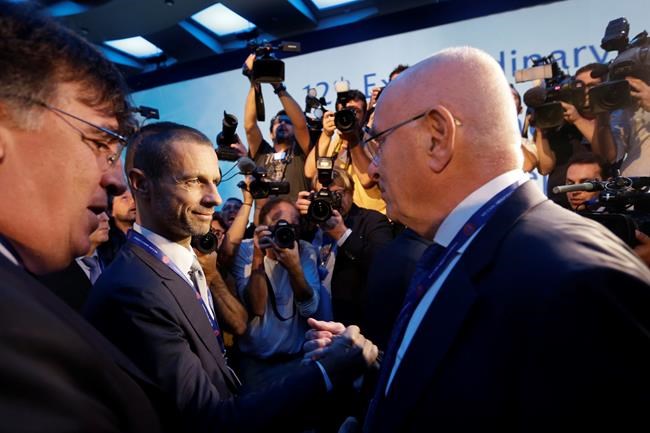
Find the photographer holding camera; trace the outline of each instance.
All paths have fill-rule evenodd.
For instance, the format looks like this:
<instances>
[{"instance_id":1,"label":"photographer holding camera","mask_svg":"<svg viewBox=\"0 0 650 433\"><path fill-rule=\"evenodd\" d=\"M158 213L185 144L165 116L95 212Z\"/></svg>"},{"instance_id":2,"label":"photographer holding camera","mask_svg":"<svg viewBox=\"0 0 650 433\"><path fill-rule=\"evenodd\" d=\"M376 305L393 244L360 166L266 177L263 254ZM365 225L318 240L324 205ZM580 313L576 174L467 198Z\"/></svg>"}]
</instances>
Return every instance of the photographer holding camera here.
<instances>
[{"instance_id":1,"label":"photographer holding camera","mask_svg":"<svg viewBox=\"0 0 650 433\"><path fill-rule=\"evenodd\" d=\"M244 123L249 149L249 154L258 166L265 168L267 177L271 181L288 181L290 188L287 197L293 202L297 197L297 192L305 189L308 184L304 174L305 157L309 152L310 138L305 117L300 106L289 94L282 83L270 83L284 108L271 120L270 133L272 145L265 141L257 122L258 118L258 113L256 105L256 87L260 91L261 84L253 80L250 73L251 85L246 101L245 108ZM256 54L251 54L246 60L244 67L244 71L253 71ZM263 204L258 201L257 208Z\"/></svg>"},{"instance_id":2,"label":"photographer holding camera","mask_svg":"<svg viewBox=\"0 0 650 433\"><path fill-rule=\"evenodd\" d=\"M354 184L351 176L345 171L337 168L329 171L330 181L324 181L322 173L323 169L319 169L321 182L314 181L317 191L322 184L323 188L317 193L304 191L300 192L296 205L300 213L319 225L313 243L319 253L319 272L322 283L331 293L334 320L349 324L359 325L363 319L362 314L368 270L376 251L389 242L393 236L391 224L385 216L377 211L361 208L353 203ZM318 206L320 200L328 204Z\"/></svg>"},{"instance_id":3,"label":"photographer holding camera","mask_svg":"<svg viewBox=\"0 0 650 433\"><path fill-rule=\"evenodd\" d=\"M620 163L621 176L650 176L650 85L638 78L629 76L625 78L630 86L630 94L634 101L634 105L613 111L600 113L596 118L596 131L593 144L594 151L598 153L612 163Z\"/></svg>"},{"instance_id":4,"label":"photographer holding camera","mask_svg":"<svg viewBox=\"0 0 650 433\"><path fill-rule=\"evenodd\" d=\"M240 357L239 372L245 385L254 389L288 373L300 364L304 335L308 328L307 318L317 314L320 301L320 282L318 276L316 251L309 243L299 240L297 229L299 222L299 214L294 204L285 198L270 198L260 211L260 224L256 227L253 239L244 240L241 244L231 269L236 281L238 297L248 310L249 318L246 332L237 341Z\"/></svg>"},{"instance_id":5,"label":"photographer holding camera","mask_svg":"<svg viewBox=\"0 0 650 433\"><path fill-rule=\"evenodd\" d=\"M592 77L591 72L600 65L592 63L578 69L570 85L578 89L584 89L585 95L581 108L563 100L560 101L564 112L562 125L548 128L537 127L535 134L535 140L538 151L538 169L541 174L549 176L547 189L549 198L564 207L570 208L565 194L552 194L553 187L563 184L566 176L566 170L569 159L576 154L590 151L595 127L595 120L589 111L590 107L587 92L596 85L600 83L602 79Z\"/></svg>"},{"instance_id":6,"label":"photographer holding camera","mask_svg":"<svg viewBox=\"0 0 650 433\"><path fill-rule=\"evenodd\" d=\"M335 158L335 166L348 172L353 180L355 186L353 199L354 203L360 207L385 213L386 207L385 203L381 197L381 193L374 179L368 175L367 169L370 159L365 150L359 143L367 112L367 103L364 94L358 90L350 90L339 93L336 103L337 113L326 112L323 117L323 129L319 141L309 154L304 169L305 177L314 178L317 173L316 164L318 156L323 156Z\"/></svg>"}]
</instances>

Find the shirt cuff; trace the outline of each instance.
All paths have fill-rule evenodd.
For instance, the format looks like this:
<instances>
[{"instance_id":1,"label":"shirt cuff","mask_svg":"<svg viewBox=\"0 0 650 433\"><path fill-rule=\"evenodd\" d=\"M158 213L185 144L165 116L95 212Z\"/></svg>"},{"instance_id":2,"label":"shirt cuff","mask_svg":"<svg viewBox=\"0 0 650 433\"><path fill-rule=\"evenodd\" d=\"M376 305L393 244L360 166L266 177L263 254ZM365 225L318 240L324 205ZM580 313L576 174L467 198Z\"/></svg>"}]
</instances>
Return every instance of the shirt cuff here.
<instances>
[{"instance_id":1,"label":"shirt cuff","mask_svg":"<svg viewBox=\"0 0 650 433\"><path fill-rule=\"evenodd\" d=\"M327 393L328 392L332 391L333 387L333 385L325 369L322 365L317 359L315 363L318 367L322 373L326 388Z\"/></svg>"},{"instance_id":2,"label":"shirt cuff","mask_svg":"<svg viewBox=\"0 0 650 433\"><path fill-rule=\"evenodd\" d=\"M340 247L342 246L344 242L345 242L352 232L353 231L349 228L348 227L342 236L341 236L337 242L337 246Z\"/></svg>"}]
</instances>

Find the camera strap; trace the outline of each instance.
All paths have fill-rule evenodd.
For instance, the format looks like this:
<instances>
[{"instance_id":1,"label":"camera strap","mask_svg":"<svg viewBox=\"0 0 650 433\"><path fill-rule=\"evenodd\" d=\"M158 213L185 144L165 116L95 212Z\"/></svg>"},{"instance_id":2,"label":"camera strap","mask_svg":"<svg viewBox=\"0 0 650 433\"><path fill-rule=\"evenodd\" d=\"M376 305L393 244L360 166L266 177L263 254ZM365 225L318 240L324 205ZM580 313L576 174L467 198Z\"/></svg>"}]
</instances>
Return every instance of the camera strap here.
<instances>
[{"instance_id":1,"label":"camera strap","mask_svg":"<svg viewBox=\"0 0 650 433\"><path fill-rule=\"evenodd\" d=\"M292 302L292 315L286 318L281 315L278 310L277 303L273 286L265 270L264 272L267 283L267 287L268 291L269 299L271 303L272 310L277 319L283 322L291 319L296 316L296 311L295 298Z\"/></svg>"}]
</instances>

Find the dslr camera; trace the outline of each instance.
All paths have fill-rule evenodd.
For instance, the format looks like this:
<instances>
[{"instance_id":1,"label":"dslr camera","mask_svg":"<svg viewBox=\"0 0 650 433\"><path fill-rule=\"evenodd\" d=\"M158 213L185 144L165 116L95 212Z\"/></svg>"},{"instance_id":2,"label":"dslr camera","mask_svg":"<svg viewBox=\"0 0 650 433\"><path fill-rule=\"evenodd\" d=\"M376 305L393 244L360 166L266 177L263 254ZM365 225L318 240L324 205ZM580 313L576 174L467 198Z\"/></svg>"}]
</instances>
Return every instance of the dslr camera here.
<instances>
[{"instance_id":1,"label":"dslr camera","mask_svg":"<svg viewBox=\"0 0 650 433\"><path fill-rule=\"evenodd\" d=\"M333 180L333 158L329 157L319 157L317 160L317 165L318 179L323 188L317 192L312 192L308 198L311 202L308 208L308 218L313 221L320 223L327 221L332 215L334 209L340 209L341 205L342 195L338 192L333 192L328 189Z\"/></svg>"},{"instance_id":2,"label":"dslr camera","mask_svg":"<svg viewBox=\"0 0 650 433\"><path fill-rule=\"evenodd\" d=\"M218 240L215 234L210 231L203 235L192 236L191 242L191 246L201 252L205 254L209 254L217 250L218 244Z\"/></svg>"},{"instance_id":3,"label":"dslr camera","mask_svg":"<svg viewBox=\"0 0 650 433\"><path fill-rule=\"evenodd\" d=\"M275 46L268 42L264 41L261 44L256 41L250 41L249 46L250 50L254 53L256 57L253 63L252 71L250 71L252 80L258 83L280 83L284 81L285 73L284 63L275 56L275 51L292 52L301 52L300 43L294 42L283 42Z\"/></svg>"},{"instance_id":4,"label":"dslr camera","mask_svg":"<svg viewBox=\"0 0 650 433\"><path fill-rule=\"evenodd\" d=\"M236 150L230 147L230 145L237 142L239 138L236 132L238 124L238 120L235 116L224 111L224 114L222 122L222 131L216 136L217 149L216 151L219 159L227 161L238 161L239 156Z\"/></svg>"},{"instance_id":5,"label":"dslr camera","mask_svg":"<svg viewBox=\"0 0 650 433\"><path fill-rule=\"evenodd\" d=\"M562 70L559 66L552 54L534 61L534 65L532 69L550 65L551 76L545 79L545 87L535 87L527 91L524 95L524 103L533 110L535 126L543 129L556 127L561 125L564 121L564 110L560 102L568 103L576 107L579 111L583 111L585 106L585 92L582 83L576 81ZM526 70L518 71L521 75L525 75ZM543 69L548 71L548 67Z\"/></svg>"},{"instance_id":6,"label":"dslr camera","mask_svg":"<svg viewBox=\"0 0 650 433\"><path fill-rule=\"evenodd\" d=\"M630 43L628 36L629 32L629 22L623 17L609 22L600 46L606 51L618 51L617 57L601 70L592 71L592 77L608 75L607 81L591 89L589 93L590 103L593 113L598 113L615 110L634 105L634 99L630 94L630 87L625 77L630 76L643 80L646 84L650 84L650 40L647 31L640 32Z\"/></svg>"},{"instance_id":7,"label":"dslr camera","mask_svg":"<svg viewBox=\"0 0 650 433\"><path fill-rule=\"evenodd\" d=\"M345 133L351 132L359 128L358 127L355 109L345 108L347 102L351 99L350 94L350 88L349 81L341 79L340 81L335 82L335 88L337 93L336 106L340 105L345 107L335 113L334 120L336 127L340 132Z\"/></svg>"},{"instance_id":8,"label":"dslr camera","mask_svg":"<svg viewBox=\"0 0 650 433\"><path fill-rule=\"evenodd\" d=\"M252 175L254 179L247 187L246 183L244 181L240 181L237 185L238 188L247 189L254 199L261 199L269 197L271 195L282 195L290 193L290 184L285 181L272 181L268 179L266 170L262 167L257 166L251 171L243 171L243 174L248 175Z\"/></svg>"},{"instance_id":9,"label":"dslr camera","mask_svg":"<svg viewBox=\"0 0 650 433\"><path fill-rule=\"evenodd\" d=\"M293 248L294 244L298 239L298 237L294 225L285 220L281 219L274 226L268 227L272 235L272 238L276 245L281 248Z\"/></svg>"}]
</instances>

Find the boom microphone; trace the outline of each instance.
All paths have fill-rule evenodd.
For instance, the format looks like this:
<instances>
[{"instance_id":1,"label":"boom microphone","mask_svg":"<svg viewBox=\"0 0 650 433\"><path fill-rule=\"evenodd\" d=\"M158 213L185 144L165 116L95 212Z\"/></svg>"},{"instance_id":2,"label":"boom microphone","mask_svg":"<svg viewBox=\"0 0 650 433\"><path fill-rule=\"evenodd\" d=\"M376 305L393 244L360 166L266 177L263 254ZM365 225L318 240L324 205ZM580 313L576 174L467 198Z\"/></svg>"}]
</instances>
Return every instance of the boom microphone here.
<instances>
[{"instance_id":1,"label":"boom microphone","mask_svg":"<svg viewBox=\"0 0 650 433\"><path fill-rule=\"evenodd\" d=\"M236 164L242 174L250 174L255 170L256 166L255 162L251 159L247 157L240 157Z\"/></svg>"},{"instance_id":2,"label":"boom microphone","mask_svg":"<svg viewBox=\"0 0 650 433\"><path fill-rule=\"evenodd\" d=\"M541 87L537 86L532 88L525 92L523 97L525 105L529 107L535 108L540 106L545 103L547 90Z\"/></svg>"},{"instance_id":3,"label":"boom microphone","mask_svg":"<svg viewBox=\"0 0 650 433\"><path fill-rule=\"evenodd\" d=\"M596 181L589 181L591 182L580 183L568 185L563 185L557 186L552 189L553 193L558 194L571 192L576 191L598 191L603 190L605 186L604 182Z\"/></svg>"}]
</instances>

